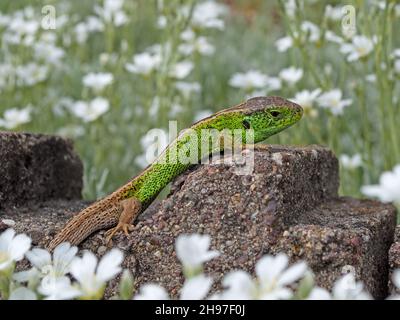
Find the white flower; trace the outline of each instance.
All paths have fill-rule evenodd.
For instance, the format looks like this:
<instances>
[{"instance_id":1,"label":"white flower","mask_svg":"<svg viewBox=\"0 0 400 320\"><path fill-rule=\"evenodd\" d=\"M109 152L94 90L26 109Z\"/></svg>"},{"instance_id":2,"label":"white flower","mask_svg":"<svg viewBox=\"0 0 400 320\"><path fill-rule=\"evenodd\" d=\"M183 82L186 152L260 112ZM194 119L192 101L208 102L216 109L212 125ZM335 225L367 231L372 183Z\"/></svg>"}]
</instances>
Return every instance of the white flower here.
<instances>
[{"instance_id":1,"label":"white flower","mask_svg":"<svg viewBox=\"0 0 400 320\"><path fill-rule=\"evenodd\" d=\"M0 63L0 92L1 94L2 88L8 87L7 86L9 83L9 79L14 77L15 71L15 70L12 64L8 63Z\"/></svg>"},{"instance_id":2,"label":"white flower","mask_svg":"<svg viewBox=\"0 0 400 320\"><path fill-rule=\"evenodd\" d=\"M337 35L333 32L329 30L328 29L325 33L325 39L328 41L336 43L341 44L344 42L343 38Z\"/></svg>"},{"instance_id":3,"label":"white flower","mask_svg":"<svg viewBox=\"0 0 400 320\"><path fill-rule=\"evenodd\" d=\"M194 64L190 61L181 61L172 66L170 71L169 74L170 76L175 78L178 79L183 79L187 77L193 69L194 68Z\"/></svg>"},{"instance_id":4,"label":"white flower","mask_svg":"<svg viewBox=\"0 0 400 320\"><path fill-rule=\"evenodd\" d=\"M39 248L35 248L25 254L27 258L35 268L36 268L45 276L53 277L55 278L65 276L69 272L71 263L75 256L78 250L76 246L72 246L68 243L62 243L55 248L52 258L50 253L46 250Z\"/></svg>"},{"instance_id":5,"label":"white flower","mask_svg":"<svg viewBox=\"0 0 400 320\"><path fill-rule=\"evenodd\" d=\"M140 293L135 296L134 299L137 300L168 300L169 296L166 290L162 287L156 284L152 284L151 283L143 285L140 289Z\"/></svg>"},{"instance_id":6,"label":"white flower","mask_svg":"<svg viewBox=\"0 0 400 320\"><path fill-rule=\"evenodd\" d=\"M268 76L256 70L251 70L245 73L237 73L233 75L229 81L230 86L238 88L243 88L247 90L265 87L268 83Z\"/></svg>"},{"instance_id":7,"label":"white flower","mask_svg":"<svg viewBox=\"0 0 400 320\"><path fill-rule=\"evenodd\" d=\"M267 91L271 91L280 90L282 87L282 83L280 78L276 77L268 77L267 81L266 88Z\"/></svg>"},{"instance_id":8,"label":"white flower","mask_svg":"<svg viewBox=\"0 0 400 320\"><path fill-rule=\"evenodd\" d=\"M34 46L35 57L40 60L42 60L54 65L58 65L60 64L60 60L64 57L65 53L63 49L58 47L51 43L41 42L37 42Z\"/></svg>"},{"instance_id":9,"label":"white flower","mask_svg":"<svg viewBox=\"0 0 400 320\"><path fill-rule=\"evenodd\" d=\"M27 288L24 287L20 287L11 292L9 299L10 300L37 300L36 294L31 290Z\"/></svg>"},{"instance_id":10,"label":"white flower","mask_svg":"<svg viewBox=\"0 0 400 320\"><path fill-rule=\"evenodd\" d=\"M202 268L202 264L220 255L218 252L219 251L209 250L210 243L211 241L210 236L206 235L194 234L189 235L181 235L177 238L176 243L176 253L178 258L182 264L187 273L196 272L197 270Z\"/></svg>"},{"instance_id":11,"label":"white flower","mask_svg":"<svg viewBox=\"0 0 400 320\"><path fill-rule=\"evenodd\" d=\"M340 161L343 167L347 169L354 169L360 167L362 164L362 159L361 155L357 153L352 156L346 155L347 154L342 154L340 157Z\"/></svg>"},{"instance_id":12,"label":"white flower","mask_svg":"<svg viewBox=\"0 0 400 320\"><path fill-rule=\"evenodd\" d=\"M31 121L31 116L32 108L33 107L29 106L27 108L21 109L13 108L9 109L4 112L3 119L0 118L0 127L4 127L8 129L13 129L23 124L28 123Z\"/></svg>"},{"instance_id":13,"label":"white flower","mask_svg":"<svg viewBox=\"0 0 400 320\"><path fill-rule=\"evenodd\" d=\"M98 97L88 102L82 101L77 101L71 105L70 109L74 115L80 118L85 122L90 122L95 120L103 114L109 110L109 101L104 98Z\"/></svg>"},{"instance_id":14,"label":"white flower","mask_svg":"<svg viewBox=\"0 0 400 320\"><path fill-rule=\"evenodd\" d=\"M167 20L166 16L162 15L160 15L159 17L158 15L157 22L157 27L161 29L164 29L167 25Z\"/></svg>"},{"instance_id":15,"label":"white flower","mask_svg":"<svg viewBox=\"0 0 400 320\"><path fill-rule=\"evenodd\" d=\"M127 70L128 71L134 73L146 75L149 75L150 73L158 68L161 62L161 55L158 53L142 52L144 53L134 55L133 59L133 63L127 63L125 66Z\"/></svg>"},{"instance_id":16,"label":"white flower","mask_svg":"<svg viewBox=\"0 0 400 320\"><path fill-rule=\"evenodd\" d=\"M343 109L348 106L352 104L352 100L350 99L346 99L342 100L342 91L339 89L333 89L333 90L323 93L317 100L319 104L322 108L326 108L330 110L334 115L339 115L343 113Z\"/></svg>"},{"instance_id":17,"label":"white flower","mask_svg":"<svg viewBox=\"0 0 400 320\"><path fill-rule=\"evenodd\" d=\"M361 58L365 57L370 54L374 47L374 44L372 40L364 36L354 36L352 39L352 43L347 43L342 45L340 51L345 54L347 55L347 60L350 62L358 60Z\"/></svg>"},{"instance_id":18,"label":"white flower","mask_svg":"<svg viewBox=\"0 0 400 320\"><path fill-rule=\"evenodd\" d=\"M228 274L223 280L223 284L227 289L219 295L216 298L223 299L255 299L270 300L289 299L293 296L293 292L288 286L293 284L304 276L307 270L307 266L305 262L300 262L288 267L289 259L285 254L279 254L275 256L267 255L259 260L256 265L256 271L257 279L255 280L247 273L243 271L235 271Z\"/></svg>"},{"instance_id":19,"label":"white flower","mask_svg":"<svg viewBox=\"0 0 400 320\"><path fill-rule=\"evenodd\" d=\"M168 138L168 134L165 130L158 128L154 128L148 131L140 140L140 145L141 143L142 149L146 151L141 155L135 158L135 163L142 168L147 166L147 165L155 160L161 153L165 149L169 142ZM156 100L154 105L158 104L157 99Z\"/></svg>"},{"instance_id":20,"label":"white flower","mask_svg":"<svg viewBox=\"0 0 400 320\"><path fill-rule=\"evenodd\" d=\"M255 299L257 296L257 292L258 290L256 282L252 278L247 272L240 270L228 273L223 279L222 284L225 289L222 293L217 294L212 297L212 299L223 300L244 300Z\"/></svg>"},{"instance_id":21,"label":"white flower","mask_svg":"<svg viewBox=\"0 0 400 320\"><path fill-rule=\"evenodd\" d=\"M190 42L196 39L196 35L192 28L188 28L181 33L180 38L185 42Z\"/></svg>"},{"instance_id":22,"label":"white flower","mask_svg":"<svg viewBox=\"0 0 400 320\"><path fill-rule=\"evenodd\" d=\"M112 22L116 27L122 26L128 22L128 18L124 11L123 12L122 8L124 4L124 0L104 0L104 6L102 7L95 5L94 10L98 15L108 23Z\"/></svg>"},{"instance_id":23,"label":"white flower","mask_svg":"<svg viewBox=\"0 0 400 320\"><path fill-rule=\"evenodd\" d=\"M35 39L35 35L38 30L40 25L38 19L32 19L28 17L25 17L21 15L14 15L9 21L7 31L4 35L4 41L15 44L21 44L27 46L33 45Z\"/></svg>"},{"instance_id":24,"label":"white flower","mask_svg":"<svg viewBox=\"0 0 400 320\"><path fill-rule=\"evenodd\" d=\"M81 296L88 298L98 298L102 297L106 282L114 278L122 270L120 266L123 260L123 255L121 251L117 249L113 249L104 255L97 265L98 260L94 254L90 252L85 252L82 258L77 257L71 262L70 272L79 283L81 294Z\"/></svg>"},{"instance_id":25,"label":"white flower","mask_svg":"<svg viewBox=\"0 0 400 320\"><path fill-rule=\"evenodd\" d=\"M397 289L397 291L400 290L400 269L397 269L393 272L392 277L392 281L395 286ZM394 300L400 300L400 294L395 294L391 296L387 299Z\"/></svg>"},{"instance_id":26,"label":"white flower","mask_svg":"<svg viewBox=\"0 0 400 320\"><path fill-rule=\"evenodd\" d=\"M196 82L191 82L177 81L175 84L176 89L180 91L186 98L190 97L192 93L197 93L201 92L201 87L200 83Z\"/></svg>"},{"instance_id":27,"label":"white flower","mask_svg":"<svg viewBox=\"0 0 400 320\"><path fill-rule=\"evenodd\" d=\"M42 274L35 268L30 268L30 269L23 271L18 272L13 274L13 279L18 282L21 283L28 282L39 283L41 278L43 278L43 274Z\"/></svg>"},{"instance_id":28,"label":"white flower","mask_svg":"<svg viewBox=\"0 0 400 320\"><path fill-rule=\"evenodd\" d=\"M365 76L366 81L367 81L371 83L375 83L377 79L376 75L374 74L369 74Z\"/></svg>"},{"instance_id":29,"label":"white flower","mask_svg":"<svg viewBox=\"0 0 400 320\"><path fill-rule=\"evenodd\" d=\"M295 0L288 0L284 2L284 6L286 14L290 17L294 17L297 9L297 5Z\"/></svg>"},{"instance_id":30,"label":"white flower","mask_svg":"<svg viewBox=\"0 0 400 320\"><path fill-rule=\"evenodd\" d=\"M180 293L180 300L201 300L205 298L209 291L212 285L212 278L206 276L201 274L190 279L185 281ZM140 292L133 298L136 300L169 300L170 298L167 291L161 286L153 283L149 283L144 285L140 288Z\"/></svg>"},{"instance_id":31,"label":"white flower","mask_svg":"<svg viewBox=\"0 0 400 320\"><path fill-rule=\"evenodd\" d=\"M0 11L0 26L4 27L8 26L12 18L10 15L3 15Z\"/></svg>"},{"instance_id":32,"label":"white flower","mask_svg":"<svg viewBox=\"0 0 400 320\"><path fill-rule=\"evenodd\" d=\"M201 120L212 115L214 113L210 110L201 110L197 112L196 112L194 116L194 121L196 122Z\"/></svg>"},{"instance_id":33,"label":"white flower","mask_svg":"<svg viewBox=\"0 0 400 320\"><path fill-rule=\"evenodd\" d=\"M87 32L91 33L92 32L100 32L104 31L104 24L98 17L94 16L89 16L86 18L85 25Z\"/></svg>"},{"instance_id":34,"label":"white flower","mask_svg":"<svg viewBox=\"0 0 400 320\"><path fill-rule=\"evenodd\" d=\"M15 236L15 231L12 229L8 229L1 234L0 235L0 272L7 269L12 266L13 262L19 261L23 259L24 255L29 249L31 244L31 240L28 236L24 234L20 234Z\"/></svg>"},{"instance_id":35,"label":"white flower","mask_svg":"<svg viewBox=\"0 0 400 320\"><path fill-rule=\"evenodd\" d=\"M110 73L89 73L83 77L83 84L88 87L93 89L94 91L98 93L113 82L113 75Z\"/></svg>"},{"instance_id":36,"label":"white flower","mask_svg":"<svg viewBox=\"0 0 400 320\"><path fill-rule=\"evenodd\" d=\"M395 60L394 65L394 69L397 74L400 74L400 59L396 59L398 60Z\"/></svg>"},{"instance_id":37,"label":"white flower","mask_svg":"<svg viewBox=\"0 0 400 320\"><path fill-rule=\"evenodd\" d=\"M310 300L368 300L372 297L365 291L362 283L357 281L352 273L348 273L337 280L333 286L331 295L327 290L317 287L312 290L308 298Z\"/></svg>"},{"instance_id":38,"label":"white flower","mask_svg":"<svg viewBox=\"0 0 400 320\"><path fill-rule=\"evenodd\" d=\"M314 287L307 298L307 300L332 300L332 298L330 292L323 288L318 287Z\"/></svg>"},{"instance_id":39,"label":"white flower","mask_svg":"<svg viewBox=\"0 0 400 320\"><path fill-rule=\"evenodd\" d=\"M191 278L185 281L183 288L181 289L180 298L182 300L201 300L205 298L209 291L212 285L212 278L201 274Z\"/></svg>"},{"instance_id":40,"label":"white flower","mask_svg":"<svg viewBox=\"0 0 400 320\"><path fill-rule=\"evenodd\" d=\"M191 24L194 26L202 28L211 28L220 29L220 30L224 29L224 22L220 17L225 14L227 10L226 6L211 0L205 1L197 4L194 8L192 13L192 17ZM183 7L183 12L187 17L190 12L190 7Z\"/></svg>"},{"instance_id":41,"label":"white flower","mask_svg":"<svg viewBox=\"0 0 400 320\"><path fill-rule=\"evenodd\" d=\"M303 262L299 262L293 265L288 268L289 258L284 254L279 254L274 257L269 255L265 256L258 261L256 265L256 273L260 284L259 291L259 297L262 299L287 299L291 297L292 293L290 289L286 288L286 286L292 284L304 276L308 266Z\"/></svg>"},{"instance_id":42,"label":"white flower","mask_svg":"<svg viewBox=\"0 0 400 320\"><path fill-rule=\"evenodd\" d=\"M288 36L278 39L275 43L276 48L277 47L278 52L285 52L290 48L293 46L293 39L289 36Z\"/></svg>"},{"instance_id":43,"label":"white flower","mask_svg":"<svg viewBox=\"0 0 400 320\"><path fill-rule=\"evenodd\" d=\"M304 110L304 114L308 114L312 117L316 117L318 114L317 110L314 107L314 103L321 92L321 89L317 88L319 89L312 90L314 91L305 90L298 92L292 100L296 103L300 105Z\"/></svg>"},{"instance_id":44,"label":"white flower","mask_svg":"<svg viewBox=\"0 0 400 320\"><path fill-rule=\"evenodd\" d=\"M396 165L393 170L394 171L388 172L384 172L380 177L378 185L371 185L363 186L361 190L364 195L371 197L375 197L379 198L383 202L393 202L400 203L400 165Z\"/></svg>"},{"instance_id":45,"label":"white flower","mask_svg":"<svg viewBox=\"0 0 400 320\"><path fill-rule=\"evenodd\" d=\"M343 15L342 11L343 7L339 5L338 6L334 6L328 5L325 8L325 16L329 19L334 21L338 21L342 19Z\"/></svg>"},{"instance_id":46,"label":"white flower","mask_svg":"<svg viewBox=\"0 0 400 320\"><path fill-rule=\"evenodd\" d=\"M72 299L80 295L81 293L80 291L72 286L69 278L64 276L64 277L55 278L53 277L44 277L41 282L38 288L38 292L45 296L45 300L67 300Z\"/></svg>"},{"instance_id":47,"label":"white flower","mask_svg":"<svg viewBox=\"0 0 400 320\"><path fill-rule=\"evenodd\" d=\"M88 33L88 29L85 23L84 22L80 22L82 23L78 23L74 28L74 32L76 37L77 42L81 44L82 43L83 43L87 40L89 32Z\"/></svg>"},{"instance_id":48,"label":"white flower","mask_svg":"<svg viewBox=\"0 0 400 320\"><path fill-rule=\"evenodd\" d=\"M320 30L318 26L313 23L309 21L304 21L301 25L301 30L308 35L308 38L310 42L315 42L319 40L320 38Z\"/></svg>"},{"instance_id":49,"label":"white flower","mask_svg":"<svg viewBox=\"0 0 400 320\"><path fill-rule=\"evenodd\" d=\"M284 81L291 85L292 85L298 82L303 76L303 70L299 68L291 67L284 69L279 73L279 77Z\"/></svg>"},{"instance_id":50,"label":"white flower","mask_svg":"<svg viewBox=\"0 0 400 320\"><path fill-rule=\"evenodd\" d=\"M78 43L84 43L87 39L89 34L95 32L102 32L104 29L104 24L98 17L94 16L88 16L85 21L78 23L74 28L74 32Z\"/></svg>"},{"instance_id":51,"label":"white flower","mask_svg":"<svg viewBox=\"0 0 400 320\"><path fill-rule=\"evenodd\" d=\"M174 102L172 102L170 106L169 113L168 113L170 118L172 118L176 117L176 115L180 113L185 109L181 104Z\"/></svg>"},{"instance_id":52,"label":"white flower","mask_svg":"<svg viewBox=\"0 0 400 320\"><path fill-rule=\"evenodd\" d=\"M206 37L199 37L189 42L181 44L178 49L183 55L190 55L196 52L206 56L212 55L215 51L215 47L210 43Z\"/></svg>"},{"instance_id":53,"label":"white flower","mask_svg":"<svg viewBox=\"0 0 400 320\"><path fill-rule=\"evenodd\" d=\"M32 86L38 83L43 81L47 78L49 70L47 66L42 66L32 62L25 65L21 65L16 67L17 83L20 85Z\"/></svg>"}]
</instances>

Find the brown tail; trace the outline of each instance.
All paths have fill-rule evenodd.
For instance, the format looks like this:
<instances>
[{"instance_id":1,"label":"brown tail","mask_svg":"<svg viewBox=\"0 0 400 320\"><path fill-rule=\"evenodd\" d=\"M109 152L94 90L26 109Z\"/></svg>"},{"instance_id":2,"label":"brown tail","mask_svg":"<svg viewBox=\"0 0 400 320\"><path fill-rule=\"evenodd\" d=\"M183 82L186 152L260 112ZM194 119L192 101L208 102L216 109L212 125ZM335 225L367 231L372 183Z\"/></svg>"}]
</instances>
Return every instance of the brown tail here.
<instances>
[{"instance_id":1,"label":"brown tail","mask_svg":"<svg viewBox=\"0 0 400 320\"><path fill-rule=\"evenodd\" d=\"M110 205L110 199L106 198L95 203L83 210L71 219L66 225L55 237L48 245L48 249L52 251L58 245L63 242L68 242L72 245L78 245L85 239L94 232L98 230L112 227L117 224L122 210L121 206L116 204Z\"/></svg>"}]
</instances>

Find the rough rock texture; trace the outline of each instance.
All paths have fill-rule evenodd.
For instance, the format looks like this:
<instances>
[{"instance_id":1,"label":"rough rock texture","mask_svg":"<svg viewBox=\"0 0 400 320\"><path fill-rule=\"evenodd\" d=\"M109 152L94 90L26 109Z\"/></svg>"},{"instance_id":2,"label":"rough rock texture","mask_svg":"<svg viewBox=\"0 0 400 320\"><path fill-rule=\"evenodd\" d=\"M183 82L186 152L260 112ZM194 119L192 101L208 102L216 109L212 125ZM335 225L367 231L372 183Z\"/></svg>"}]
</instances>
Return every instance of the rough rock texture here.
<instances>
[{"instance_id":1,"label":"rough rock texture","mask_svg":"<svg viewBox=\"0 0 400 320\"><path fill-rule=\"evenodd\" d=\"M78 156L73 150L71 142L59 137L53 136L22 133L0 132L0 209L12 206L22 206L31 201L42 201L52 199L77 199L81 197L82 181L82 164Z\"/></svg>"},{"instance_id":2,"label":"rough rock texture","mask_svg":"<svg viewBox=\"0 0 400 320\"><path fill-rule=\"evenodd\" d=\"M395 222L395 210L393 206L371 201L364 201L337 197L338 177L338 163L334 155L327 149L316 146L300 148L293 147L271 146L270 151L255 152L255 167L252 176L237 175L231 165L218 164L198 166L182 175L173 183L171 193L163 202L153 205L138 218L134 232L128 237L118 234L113 243L125 252L125 266L134 272L137 286L150 281L161 283L176 296L183 281L180 265L177 260L174 248L175 239L179 234L197 232L212 235L212 248L221 252L221 256L206 264L206 272L214 275L217 280L230 270L241 268L253 272L255 263L263 254L283 251L289 254L293 260L306 259L315 272L318 284L329 289L335 278L342 273L353 269L359 278L365 282L369 291L377 298L385 297L387 290L388 260L387 253L393 238ZM85 203L60 201L47 203L20 210L8 209L3 216L16 222L15 229L31 234L35 244L46 245L68 218L83 207ZM103 230L88 238L81 246L103 255L106 249ZM113 284L108 293L113 291Z\"/></svg>"},{"instance_id":3,"label":"rough rock texture","mask_svg":"<svg viewBox=\"0 0 400 320\"><path fill-rule=\"evenodd\" d=\"M390 270L389 275L389 291L394 294L400 294L400 288L396 288L392 281L393 271L400 268L400 226L399 224L396 228L394 241L390 248L389 253L389 266Z\"/></svg>"},{"instance_id":4,"label":"rough rock texture","mask_svg":"<svg viewBox=\"0 0 400 320\"><path fill-rule=\"evenodd\" d=\"M293 258L306 260L315 273L317 283L323 287L330 288L334 281L342 274L346 272L355 272L357 278L362 280L367 290L377 298L384 298L387 294L388 264L387 253L393 240L396 211L392 205L385 205L376 201L360 200L344 197L327 201L299 218L296 223L285 231L277 244L273 246L273 252L284 251Z\"/></svg>"}]
</instances>

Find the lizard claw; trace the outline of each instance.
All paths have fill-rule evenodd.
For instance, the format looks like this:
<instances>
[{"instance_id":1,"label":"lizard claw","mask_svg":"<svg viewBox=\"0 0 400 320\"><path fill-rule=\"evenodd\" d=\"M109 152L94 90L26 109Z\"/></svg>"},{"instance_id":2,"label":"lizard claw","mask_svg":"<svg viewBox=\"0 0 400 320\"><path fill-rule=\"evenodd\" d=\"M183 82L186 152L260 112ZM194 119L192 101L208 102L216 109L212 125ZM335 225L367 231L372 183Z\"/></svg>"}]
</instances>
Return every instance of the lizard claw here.
<instances>
[{"instance_id":1,"label":"lizard claw","mask_svg":"<svg viewBox=\"0 0 400 320\"><path fill-rule=\"evenodd\" d=\"M111 243L112 243L112 239L118 231L123 231L126 236L128 236L131 229L132 225L125 223L120 223L115 227L113 228L108 230L105 234L106 238L106 243L107 245Z\"/></svg>"}]
</instances>

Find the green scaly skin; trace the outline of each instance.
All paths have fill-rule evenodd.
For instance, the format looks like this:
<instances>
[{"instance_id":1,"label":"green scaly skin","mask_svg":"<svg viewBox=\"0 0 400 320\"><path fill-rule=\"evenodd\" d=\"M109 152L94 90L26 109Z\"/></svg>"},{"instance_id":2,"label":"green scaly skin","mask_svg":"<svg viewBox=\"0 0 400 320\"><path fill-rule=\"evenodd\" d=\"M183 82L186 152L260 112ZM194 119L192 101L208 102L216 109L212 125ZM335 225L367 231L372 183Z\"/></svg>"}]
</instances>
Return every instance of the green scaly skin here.
<instances>
[{"instance_id":1,"label":"green scaly skin","mask_svg":"<svg viewBox=\"0 0 400 320\"><path fill-rule=\"evenodd\" d=\"M206 153L201 149L202 143L197 143L196 147L192 143L202 142L203 135L201 135L202 129L212 129L220 131L225 129L232 130L241 130L242 142L247 143L249 128L253 129L250 138L255 143L260 142L292 125L301 119L303 111L299 105L279 97L258 97L249 100L237 106L223 110L194 124L190 128L179 135L164 151L157 159L140 174L106 198L98 201L82 211L72 219L56 236L49 246L51 250L60 243L67 241L73 244L78 244L95 231L101 229L109 228L118 225L111 232L110 238L118 231L122 229L127 233L127 229L137 215L144 211L165 186L189 167L190 163L184 163L175 156L181 152L187 155L192 148L198 148L196 161L200 161L203 155L223 151L223 142L210 146ZM194 135L198 139L193 139Z\"/></svg>"}]
</instances>

